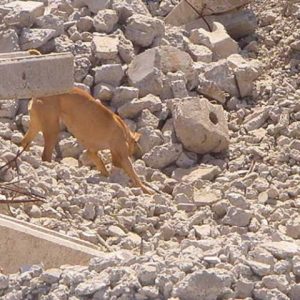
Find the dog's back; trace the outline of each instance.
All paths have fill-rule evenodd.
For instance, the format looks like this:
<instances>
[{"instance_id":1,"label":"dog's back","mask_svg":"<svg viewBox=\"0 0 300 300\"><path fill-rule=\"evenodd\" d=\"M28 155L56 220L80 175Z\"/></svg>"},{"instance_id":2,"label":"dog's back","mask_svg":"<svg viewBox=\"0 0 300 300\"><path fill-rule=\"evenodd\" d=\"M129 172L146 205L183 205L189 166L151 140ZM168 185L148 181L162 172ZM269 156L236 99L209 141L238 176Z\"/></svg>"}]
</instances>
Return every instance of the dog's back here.
<instances>
[{"instance_id":1,"label":"dog's back","mask_svg":"<svg viewBox=\"0 0 300 300\"><path fill-rule=\"evenodd\" d=\"M111 148L112 144L117 140L120 141L126 137L122 127L115 121L114 114L98 101L97 101L86 92L74 87L71 93L60 95L59 98L59 107L60 111L59 113L62 120L65 124L70 132L83 144L83 146L89 149L102 149Z\"/></svg>"}]
</instances>

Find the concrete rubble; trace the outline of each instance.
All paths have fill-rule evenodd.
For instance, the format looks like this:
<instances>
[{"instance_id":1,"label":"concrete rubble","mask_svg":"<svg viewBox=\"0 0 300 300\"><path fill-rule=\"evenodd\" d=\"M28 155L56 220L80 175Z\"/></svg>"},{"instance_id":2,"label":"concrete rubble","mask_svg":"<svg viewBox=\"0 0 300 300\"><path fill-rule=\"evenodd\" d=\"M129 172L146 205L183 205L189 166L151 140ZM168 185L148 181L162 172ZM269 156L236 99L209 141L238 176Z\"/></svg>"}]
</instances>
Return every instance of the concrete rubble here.
<instances>
[{"instance_id":1,"label":"concrete rubble","mask_svg":"<svg viewBox=\"0 0 300 300\"><path fill-rule=\"evenodd\" d=\"M229 136L227 124L223 109L220 105L212 105L207 99L187 98L181 103L174 104L173 115L173 121L176 134L179 139L187 150L201 154L212 152L220 152L228 149L229 143Z\"/></svg>"},{"instance_id":2,"label":"concrete rubble","mask_svg":"<svg viewBox=\"0 0 300 300\"><path fill-rule=\"evenodd\" d=\"M100 153L110 173L109 177L101 176L88 159L87 153L62 123L53 163L42 162L43 138L39 133L30 149L17 158L18 168L0 169L0 201L10 200L14 194L1 188L5 183L45 197L46 202L0 205L0 213L66 237L76 238L97 249L97 253L87 260L49 265L45 257L15 266L14 270L6 271L3 257L0 264L0 298L5 300L124 299L180 300L251 299L259 300L278 299L300 300L300 222L299 218L300 196L300 133L299 77L300 59L299 35L300 1L219 0L189 1L198 12L184 1L130 0L18 1L0 0L0 54L0 64L16 60L15 53L8 59L7 53L20 52L20 60L32 46L52 58L62 52L70 52L74 58L74 74L61 65L61 77L43 77L55 64L48 60L33 79L38 86L68 79L92 94L107 107L121 116L131 129L140 133L140 154L132 158L134 167L140 178L158 192L153 195L144 194L139 188L134 188L125 173L112 165L110 152L105 150ZM28 127L29 119L27 107L28 99L4 100L0 101L0 167L12 159L20 149L18 145ZM14 71L10 81L4 81L12 75L5 71L0 72L0 88L11 91L10 99L26 97L17 93L12 79L22 78L22 72ZM4 242L0 249L13 257L16 250L20 251L22 244L15 240L16 246L6 250ZM31 56L32 62L42 61L44 57ZM31 63L31 70L40 70ZM49 246L49 256L55 249ZM30 251L23 256L29 257Z\"/></svg>"}]
</instances>

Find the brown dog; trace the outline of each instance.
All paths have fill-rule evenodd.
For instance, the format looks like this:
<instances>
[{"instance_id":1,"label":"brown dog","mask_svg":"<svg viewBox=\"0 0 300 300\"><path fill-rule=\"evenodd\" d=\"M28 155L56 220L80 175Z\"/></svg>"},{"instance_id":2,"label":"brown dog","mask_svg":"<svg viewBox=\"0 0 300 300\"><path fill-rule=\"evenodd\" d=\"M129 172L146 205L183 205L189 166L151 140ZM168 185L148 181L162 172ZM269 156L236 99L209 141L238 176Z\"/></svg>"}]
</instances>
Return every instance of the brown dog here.
<instances>
[{"instance_id":1,"label":"brown dog","mask_svg":"<svg viewBox=\"0 0 300 300\"><path fill-rule=\"evenodd\" d=\"M133 167L130 158L138 149L138 140L141 134L131 131L120 117L112 112L95 99L88 93L81 89L74 87L71 92L54 96L43 97L39 99L32 99L29 105L30 117L30 122L29 129L20 144L26 149L39 131L42 131L44 139L44 150L42 156L43 161L51 161L52 153L56 143L59 132L59 122L61 119L68 129L79 141L87 150L87 154L101 173L105 176L110 176L101 158L98 154L98 150L110 149L112 157L112 162L115 166L123 169L133 181L134 186L141 187L145 193L151 193L140 180Z\"/></svg>"}]
</instances>

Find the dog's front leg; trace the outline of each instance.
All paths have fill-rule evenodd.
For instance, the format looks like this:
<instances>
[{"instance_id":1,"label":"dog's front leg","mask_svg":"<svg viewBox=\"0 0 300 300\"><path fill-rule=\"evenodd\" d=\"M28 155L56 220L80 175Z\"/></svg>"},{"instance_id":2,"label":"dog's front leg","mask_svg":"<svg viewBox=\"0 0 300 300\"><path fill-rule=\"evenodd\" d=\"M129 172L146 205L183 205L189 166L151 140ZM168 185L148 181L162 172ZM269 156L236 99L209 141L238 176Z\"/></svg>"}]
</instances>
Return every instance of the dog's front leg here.
<instances>
[{"instance_id":1,"label":"dog's front leg","mask_svg":"<svg viewBox=\"0 0 300 300\"><path fill-rule=\"evenodd\" d=\"M146 188L138 176L134 169L131 161L129 157L124 155L124 154L119 153L114 153L112 152L113 161L114 165L115 165L123 169L132 180L134 186L139 187L144 191L142 192L149 194L153 194L153 192Z\"/></svg>"}]
</instances>

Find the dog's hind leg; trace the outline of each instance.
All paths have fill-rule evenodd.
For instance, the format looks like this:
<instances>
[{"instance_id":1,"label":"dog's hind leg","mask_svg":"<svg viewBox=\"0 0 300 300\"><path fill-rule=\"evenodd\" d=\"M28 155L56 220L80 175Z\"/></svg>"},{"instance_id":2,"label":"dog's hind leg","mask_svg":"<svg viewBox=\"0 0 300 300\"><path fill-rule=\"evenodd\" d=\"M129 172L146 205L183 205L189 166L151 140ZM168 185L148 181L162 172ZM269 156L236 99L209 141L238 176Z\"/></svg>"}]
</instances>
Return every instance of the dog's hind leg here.
<instances>
[{"instance_id":1,"label":"dog's hind leg","mask_svg":"<svg viewBox=\"0 0 300 300\"><path fill-rule=\"evenodd\" d=\"M44 150L42 156L42 160L45 161L51 162L52 158L52 154L56 143L60 128L59 129L59 124L58 119L56 123L54 121L52 124L48 124L47 130L46 128L44 128L42 129L44 138Z\"/></svg>"},{"instance_id":2,"label":"dog's hind leg","mask_svg":"<svg viewBox=\"0 0 300 300\"><path fill-rule=\"evenodd\" d=\"M100 171L102 175L108 177L109 175L109 173L106 168L104 163L103 162L101 158L96 151L87 150L87 154L88 156L92 161L95 165L98 171Z\"/></svg>"},{"instance_id":3,"label":"dog's hind leg","mask_svg":"<svg viewBox=\"0 0 300 300\"><path fill-rule=\"evenodd\" d=\"M38 118L34 109L31 109L30 112L30 119L28 131L27 131L20 144L24 149L28 149L30 144L41 129L40 126Z\"/></svg>"},{"instance_id":4,"label":"dog's hind leg","mask_svg":"<svg viewBox=\"0 0 300 300\"><path fill-rule=\"evenodd\" d=\"M30 144L38 133L39 131L39 129L34 126L30 125L29 129L28 130L20 143L23 148L27 150L28 149Z\"/></svg>"}]
</instances>

